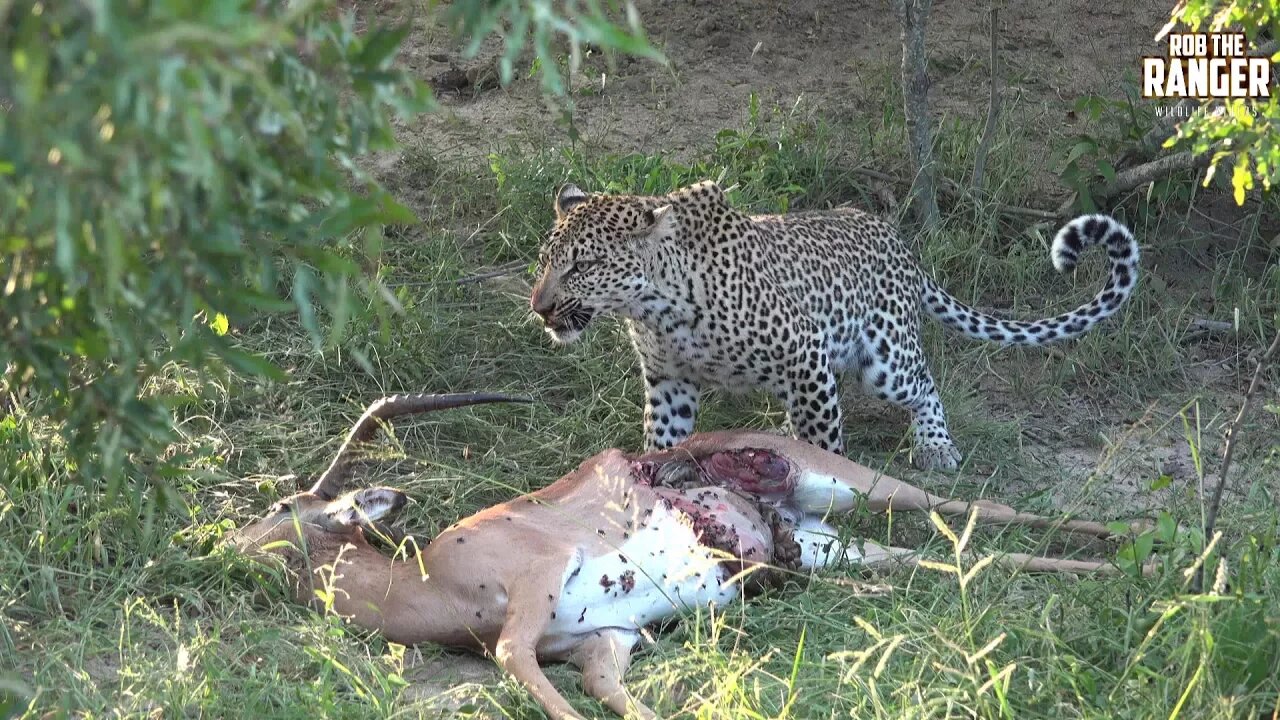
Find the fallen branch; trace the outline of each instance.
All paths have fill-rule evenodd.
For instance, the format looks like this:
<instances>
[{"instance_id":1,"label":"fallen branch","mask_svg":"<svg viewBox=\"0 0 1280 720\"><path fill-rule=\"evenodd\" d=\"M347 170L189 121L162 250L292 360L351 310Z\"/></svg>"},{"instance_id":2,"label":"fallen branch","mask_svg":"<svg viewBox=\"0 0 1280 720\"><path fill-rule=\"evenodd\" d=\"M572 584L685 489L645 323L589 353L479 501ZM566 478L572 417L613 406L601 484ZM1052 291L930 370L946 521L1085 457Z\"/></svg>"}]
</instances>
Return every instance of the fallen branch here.
<instances>
[{"instance_id":1,"label":"fallen branch","mask_svg":"<svg viewBox=\"0 0 1280 720\"><path fill-rule=\"evenodd\" d=\"M1103 187L1098 197L1102 199L1109 199L1145 184L1162 178L1179 171L1207 167L1213 157L1207 153L1198 155L1185 151L1165 156L1141 165L1118 172L1114 180ZM1070 213L1078 195L1074 193L1058 207L1057 214L1063 217Z\"/></svg>"},{"instance_id":2,"label":"fallen branch","mask_svg":"<svg viewBox=\"0 0 1280 720\"><path fill-rule=\"evenodd\" d=\"M1179 171L1206 167L1210 164L1211 156L1207 153L1199 155L1186 151L1169 155L1138 166L1118 172L1116 178L1103 189L1103 197L1110 198Z\"/></svg>"},{"instance_id":3,"label":"fallen branch","mask_svg":"<svg viewBox=\"0 0 1280 720\"><path fill-rule=\"evenodd\" d=\"M899 206L896 198L889 184L884 181L879 181L872 186L872 194L881 204L890 215L896 216L899 210Z\"/></svg>"},{"instance_id":4,"label":"fallen branch","mask_svg":"<svg viewBox=\"0 0 1280 720\"><path fill-rule=\"evenodd\" d=\"M1280 331L1268 348L1257 360L1254 372L1239 411L1227 429L1222 462L1218 476L1218 482L1214 489L1206 515L1203 536L1208 539L1213 536L1224 490L1233 456L1235 441L1239 427L1261 383L1261 379L1264 369L1280 347ZM1197 571L1193 584L1194 593L1202 592L1204 570L1202 565Z\"/></svg>"},{"instance_id":5,"label":"fallen branch","mask_svg":"<svg viewBox=\"0 0 1280 720\"><path fill-rule=\"evenodd\" d=\"M1001 77L999 71L998 36L998 8L993 6L990 11L990 89L988 113L985 127L976 153L971 185L975 192L982 192L986 162L994 140L1001 106Z\"/></svg>"},{"instance_id":6,"label":"fallen branch","mask_svg":"<svg viewBox=\"0 0 1280 720\"><path fill-rule=\"evenodd\" d=\"M1185 343L1194 342L1204 337L1228 333L1236 329L1236 325L1231 322L1215 320L1204 318L1193 318L1190 322L1186 333L1180 340Z\"/></svg>"},{"instance_id":7,"label":"fallen branch","mask_svg":"<svg viewBox=\"0 0 1280 720\"><path fill-rule=\"evenodd\" d=\"M512 274L524 268L528 265L527 261L514 261L497 267L490 271L461 278L456 281L456 285L466 285Z\"/></svg>"},{"instance_id":8,"label":"fallen branch","mask_svg":"<svg viewBox=\"0 0 1280 720\"><path fill-rule=\"evenodd\" d=\"M1235 326L1232 322L1215 320L1204 318L1192 318L1189 329L1209 333L1224 332L1232 330Z\"/></svg>"},{"instance_id":9,"label":"fallen branch","mask_svg":"<svg viewBox=\"0 0 1280 720\"><path fill-rule=\"evenodd\" d=\"M996 203L984 203L984 205L1002 214L1023 216L1047 220L1057 220L1062 216L1054 211ZM903 185L910 185L911 180L871 169L858 167L851 170L853 173L884 182ZM960 198L970 195L967 191L955 183L944 177L938 177L938 189L943 195Z\"/></svg>"},{"instance_id":10,"label":"fallen branch","mask_svg":"<svg viewBox=\"0 0 1280 720\"><path fill-rule=\"evenodd\" d=\"M986 203L987 206L999 213L1009 215L1017 215L1046 220L1056 220L1060 218L1059 214L1053 211L1043 210L1036 208L1024 207L998 203Z\"/></svg>"}]
</instances>

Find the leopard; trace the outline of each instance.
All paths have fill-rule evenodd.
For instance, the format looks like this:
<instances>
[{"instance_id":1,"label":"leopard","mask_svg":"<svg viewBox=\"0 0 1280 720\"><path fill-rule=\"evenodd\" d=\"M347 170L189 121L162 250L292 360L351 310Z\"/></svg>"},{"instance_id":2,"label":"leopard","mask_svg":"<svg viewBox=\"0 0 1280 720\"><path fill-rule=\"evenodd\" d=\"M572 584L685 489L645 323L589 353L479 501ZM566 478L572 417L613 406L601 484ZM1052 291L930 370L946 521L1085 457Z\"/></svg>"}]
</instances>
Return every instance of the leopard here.
<instances>
[{"instance_id":1,"label":"leopard","mask_svg":"<svg viewBox=\"0 0 1280 720\"><path fill-rule=\"evenodd\" d=\"M621 317L636 354L644 388L643 431L646 450L673 447L692 433L704 389L733 392L766 391L785 406L789 433L829 451L844 453L844 427L838 381L851 375L866 394L907 410L911 415L909 460L920 470L957 470L963 458L950 433L939 391L922 349L921 320L923 313L968 338L1011 346L1041 346L1080 337L1117 312L1133 294L1138 280L1139 243L1127 225L1106 214L1083 214L1062 224L1052 239L1049 258L1059 273L1073 270L1083 250L1101 244L1110 262L1104 288L1073 310L1035 321L1004 319L970 307L942 288L924 268L893 222L852 206L756 215L735 208L718 181L704 180L663 195L588 193L570 182L555 191L554 225L541 245L529 306L556 344L574 343L597 317Z\"/></svg>"}]
</instances>

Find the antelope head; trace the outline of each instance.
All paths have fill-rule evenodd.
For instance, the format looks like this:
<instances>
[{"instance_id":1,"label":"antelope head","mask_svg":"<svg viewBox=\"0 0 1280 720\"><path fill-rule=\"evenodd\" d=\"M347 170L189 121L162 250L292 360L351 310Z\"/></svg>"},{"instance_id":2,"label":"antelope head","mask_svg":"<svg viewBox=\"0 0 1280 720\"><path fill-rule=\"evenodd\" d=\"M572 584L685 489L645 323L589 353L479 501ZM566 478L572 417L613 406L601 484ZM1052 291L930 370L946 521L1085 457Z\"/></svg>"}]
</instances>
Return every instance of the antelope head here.
<instances>
[{"instance_id":1,"label":"antelope head","mask_svg":"<svg viewBox=\"0 0 1280 720\"><path fill-rule=\"evenodd\" d=\"M371 404L352 428L329 466L310 488L278 501L261 518L229 535L226 542L238 551L248 554L274 554L284 557L291 568L329 564L343 552L350 558L378 552L370 546L370 540L383 540L411 555L415 546L402 543L403 534L390 525L409 500L403 492L389 487L369 487L343 493L343 486L348 477L356 447L372 438L380 424L400 416L479 404L506 402L530 402L523 398L487 393L461 393L444 395L416 394L384 397ZM301 581L296 592L304 603L313 596L309 584Z\"/></svg>"},{"instance_id":2,"label":"antelope head","mask_svg":"<svg viewBox=\"0 0 1280 720\"><path fill-rule=\"evenodd\" d=\"M263 517L232 534L227 541L240 552L274 552L294 560L294 553L309 556L336 554L341 547L369 544L370 537L388 538L398 545L402 536L389 525L407 502L407 497L400 491L385 487L371 487L346 493L335 499L328 500L309 490L295 494L274 504Z\"/></svg>"}]
</instances>

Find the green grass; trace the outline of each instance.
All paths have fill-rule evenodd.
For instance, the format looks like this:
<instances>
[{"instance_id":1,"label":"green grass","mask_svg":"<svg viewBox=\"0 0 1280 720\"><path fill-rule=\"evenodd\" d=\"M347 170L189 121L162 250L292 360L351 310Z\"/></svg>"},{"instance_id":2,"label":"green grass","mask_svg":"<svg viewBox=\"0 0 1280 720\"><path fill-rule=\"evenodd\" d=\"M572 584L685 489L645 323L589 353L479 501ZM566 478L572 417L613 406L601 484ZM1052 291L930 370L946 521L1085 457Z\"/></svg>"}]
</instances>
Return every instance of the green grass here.
<instances>
[{"instance_id":1,"label":"green grass","mask_svg":"<svg viewBox=\"0 0 1280 720\"><path fill-rule=\"evenodd\" d=\"M276 316L233 330L240 342L290 371L290 382L273 385L175 372L157 391L177 397L192 472L174 481L191 508L123 518L108 500L67 481L67 462L38 425L20 413L0 422L0 621L0 707L17 716L438 717L443 699L419 686L423 663L457 665L457 656L435 647L404 649L284 602L279 579L224 553L209 553L217 538L297 487L299 476L319 472L362 407L380 394L402 391L502 390L533 395L540 404L447 412L399 426L360 477L401 487L416 501L407 513L407 527L428 536L466 514L552 480L601 448L640 445L641 386L621 329L603 321L572 349L553 348L527 311L527 275L459 286L454 280L500 262L532 262L549 221L551 188L569 178L591 189L657 193L710 175L734 186L734 202L762 211L872 203L855 163L901 171L901 121L888 94L884 110L855 127L831 127L759 108L746 128L723 132L701 156L682 164L659 156L615 156L513 144L487 157L444 161L411 147L404 181L430 202L421 226L389 232L383 275L405 307L384 335L370 317L336 350L317 355L294 317ZM906 417L847 391L850 454L942 493L997 497L1026 510L1075 509L1102 520L1162 509L1187 529L1161 550L1165 570L1148 580L1033 577L987 568L961 589L953 575L923 568L870 576L850 567L744 603L670 624L647 645L627 679L631 687L664 715L707 718L950 717L1228 718L1272 714L1280 701L1280 531L1275 511L1280 439L1275 415L1256 411L1247 424L1221 523L1230 586L1220 594L1191 596L1182 573L1200 552L1198 473L1184 468L1165 482L1140 451L1169 445L1214 471L1223 419L1234 414L1249 362L1280 306L1280 271L1265 249L1278 212L1273 199L1234 216L1239 240L1205 237L1188 207L1150 202L1130 218L1144 244L1144 280L1122 317L1059 351L993 349L928 329L926 341L967 467L954 476L916 474L896 454L906 437ZM1025 223L961 202L950 206L941 231L923 240L922 261L960 298L1029 318L1070 307L1091 294L1102 279L1102 260L1090 253L1074 278L1053 274L1045 248L1053 227L1029 234ZM1016 181L1035 157L1036 139L1007 126L989 168L996 202L1046 206ZM457 717L540 717L534 703L509 679L457 687ZM971 543L980 554L1014 550L1114 557L1118 548L1019 531L982 530ZM941 562L952 550L926 519L850 517L842 530L881 541L926 544ZM711 398L700 427L778 426L782 410L764 397ZM956 122L941 132L942 162L953 177L963 177L978 128ZM1239 334L1195 339L1193 317L1228 317L1240 308ZM589 716L604 711L577 691L576 672L555 666L550 677ZM1066 466L1054 452L1068 446L1097 455L1085 469ZM1138 487L1117 500L1113 469L1124 466Z\"/></svg>"}]
</instances>

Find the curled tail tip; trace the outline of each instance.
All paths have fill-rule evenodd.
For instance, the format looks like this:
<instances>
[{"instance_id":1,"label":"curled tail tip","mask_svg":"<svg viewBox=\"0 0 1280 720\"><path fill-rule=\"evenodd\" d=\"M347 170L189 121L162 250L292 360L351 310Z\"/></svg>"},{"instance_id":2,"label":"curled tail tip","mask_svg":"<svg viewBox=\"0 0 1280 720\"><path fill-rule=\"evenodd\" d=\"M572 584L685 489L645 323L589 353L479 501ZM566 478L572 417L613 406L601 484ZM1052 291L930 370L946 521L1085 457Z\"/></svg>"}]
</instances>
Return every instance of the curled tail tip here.
<instances>
[{"instance_id":1,"label":"curled tail tip","mask_svg":"<svg viewBox=\"0 0 1280 720\"><path fill-rule=\"evenodd\" d=\"M1066 272L1074 268L1078 261L1079 254L1093 244L1106 243L1109 254L1114 263L1137 264L1137 241L1129 228L1113 217L1103 214L1080 215L1065 224L1054 237L1051 248L1051 256L1054 267L1060 272Z\"/></svg>"}]
</instances>

